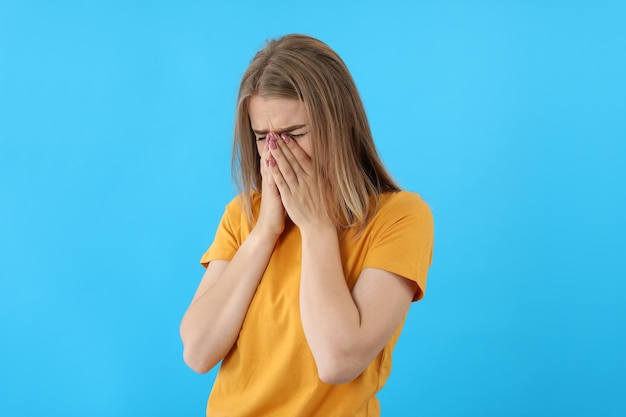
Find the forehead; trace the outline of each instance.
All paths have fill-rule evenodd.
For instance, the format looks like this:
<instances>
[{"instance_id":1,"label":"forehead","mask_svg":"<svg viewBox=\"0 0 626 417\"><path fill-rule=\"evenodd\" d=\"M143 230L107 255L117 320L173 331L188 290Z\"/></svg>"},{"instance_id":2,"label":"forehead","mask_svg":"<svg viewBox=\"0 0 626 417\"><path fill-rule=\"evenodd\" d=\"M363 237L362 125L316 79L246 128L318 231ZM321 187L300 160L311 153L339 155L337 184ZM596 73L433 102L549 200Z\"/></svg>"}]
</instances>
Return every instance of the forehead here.
<instances>
[{"instance_id":1,"label":"forehead","mask_svg":"<svg viewBox=\"0 0 626 417\"><path fill-rule=\"evenodd\" d=\"M251 125L254 130L272 130L279 131L288 126L299 124L306 124L307 118L304 103L298 99L275 98L267 98L256 95L250 98L249 103L249 114Z\"/></svg>"}]
</instances>

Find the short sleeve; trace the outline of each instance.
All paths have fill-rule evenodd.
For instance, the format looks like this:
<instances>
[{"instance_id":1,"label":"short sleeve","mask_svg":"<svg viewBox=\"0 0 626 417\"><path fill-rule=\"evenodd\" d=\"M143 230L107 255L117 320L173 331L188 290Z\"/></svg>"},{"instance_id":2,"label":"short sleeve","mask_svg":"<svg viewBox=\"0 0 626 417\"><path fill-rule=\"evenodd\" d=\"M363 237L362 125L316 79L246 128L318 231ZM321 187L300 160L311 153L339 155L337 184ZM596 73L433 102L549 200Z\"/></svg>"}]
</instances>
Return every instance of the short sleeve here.
<instances>
[{"instance_id":1,"label":"short sleeve","mask_svg":"<svg viewBox=\"0 0 626 417\"><path fill-rule=\"evenodd\" d=\"M205 267L213 260L225 260L230 261L234 256L241 244L242 238L241 233L242 219L246 217L242 209L240 202L240 198L236 197L227 205L224 212L217 229L214 240L209 249L205 252L201 258L200 263Z\"/></svg>"},{"instance_id":2,"label":"short sleeve","mask_svg":"<svg viewBox=\"0 0 626 417\"><path fill-rule=\"evenodd\" d=\"M375 224L372 231L370 247L364 261L364 268L378 268L394 273L417 283L418 288L414 296L414 301L422 299L426 288L426 282L428 270L432 262L434 235L434 221L431 211L428 206L417 194L406 192L400 192L384 205L374 220Z\"/></svg>"}]
</instances>

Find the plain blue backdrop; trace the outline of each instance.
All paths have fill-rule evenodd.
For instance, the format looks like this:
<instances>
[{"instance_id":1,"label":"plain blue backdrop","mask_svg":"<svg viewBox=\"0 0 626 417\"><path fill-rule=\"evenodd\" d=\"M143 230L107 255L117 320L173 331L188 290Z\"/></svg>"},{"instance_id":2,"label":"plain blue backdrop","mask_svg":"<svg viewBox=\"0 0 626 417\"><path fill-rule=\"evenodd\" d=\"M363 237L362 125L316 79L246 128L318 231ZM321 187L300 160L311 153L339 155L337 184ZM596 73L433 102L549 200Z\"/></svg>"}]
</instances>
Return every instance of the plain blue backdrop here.
<instances>
[{"instance_id":1,"label":"plain blue backdrop","mask_svg":"<svg viewBox=\"0 0 626 417\"><path fill-rule=\"evenodd\" d=\"M380 395L384 416L626 416L626 351L624 294L626 290L626 169L626 3L615 1L314 1L0 1L0 416L202 416L215 373L196 375L183 364L177 325L203 272L198 259L211 242L224 206L234 195L229 169L234 107L239 80L250 59L266 39L297 31L323 39L343 57L359 86L382 157L402 187L419 192L430 204L436 221L436 249L425 300L413 305L395 354L391 379Z\"/></svg>"}]
</instances>

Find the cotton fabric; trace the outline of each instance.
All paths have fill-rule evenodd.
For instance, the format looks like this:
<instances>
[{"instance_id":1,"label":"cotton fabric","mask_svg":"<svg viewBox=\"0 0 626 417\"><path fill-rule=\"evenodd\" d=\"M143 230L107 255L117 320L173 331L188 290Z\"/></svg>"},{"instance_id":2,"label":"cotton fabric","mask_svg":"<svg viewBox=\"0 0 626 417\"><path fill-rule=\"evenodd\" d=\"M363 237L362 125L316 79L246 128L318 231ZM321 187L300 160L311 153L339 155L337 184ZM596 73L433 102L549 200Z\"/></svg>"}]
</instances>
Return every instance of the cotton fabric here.
<instances>
[{"instance_id":1,"label":"cotton fabric","mask_svg":"<svg viewBox=\"0 0 626 417\"><path fill-rule=\"evenodd\" d=\"M380 415L380 406L375 394L383 387L390 374L392 353L401 331L403 322L396 330L387 344L360 376L348 383L340 385L326 384L319 379L315 363L305 338L300 318L299 299L301 256L301 238L299 229L288 220L285 230L278 240L268 265L250 305L238 338L231 350L223 360L208 401L207 417L274 416L294 417L319 416L376 417ZM429 208L419 195L405 191L394 193L380 195L378 211L360 236L353 229L340 235L340 252L347 285L352 290L363 268L377 268L389 271L416 282L418 287L413 300L422 299L426 286L427 272L432 260L433 240L433 219ZM212 244L200 259L204 267L213 260L231 260L239 247L251 231L241 198L237 197L227 205ZM260 205L260 194L253 197L253 212L257 215Z\"/></svg>"}]
</instances>

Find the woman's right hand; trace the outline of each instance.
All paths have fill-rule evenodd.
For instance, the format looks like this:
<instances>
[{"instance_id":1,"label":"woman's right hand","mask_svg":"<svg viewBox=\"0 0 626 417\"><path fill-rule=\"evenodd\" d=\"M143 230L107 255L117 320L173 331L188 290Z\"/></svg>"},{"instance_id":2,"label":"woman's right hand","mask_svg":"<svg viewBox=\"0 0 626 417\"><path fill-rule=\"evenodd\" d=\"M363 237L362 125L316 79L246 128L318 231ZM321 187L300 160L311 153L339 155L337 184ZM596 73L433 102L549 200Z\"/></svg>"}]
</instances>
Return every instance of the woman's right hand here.
<instances>
[{"instance_id":1,"label":"woman's right hand","mask_svg":"<svg viewBox=\"0 0 626 417\"><path fill-rule=\"evenodd\" d=\"M275 163L269 150L270 141L275 141L279 138L275 133L269 132L266 137L265 142L265 147L261 155L260 167L261 167L262 182L261 203L259 217L254 229L259 228L263 231L267 232L277 237L283 232L285 225L285 210L277 187L271 174L268 169L270 164Z\"/></svg>"},{"instance_id":2,"label":"woman's right hand","mask_svg":"<svg viewBox=\"0 0 626 417\"><path fill-rule=\"evenodd\" d=\"M204 276L181 322L180 331L183 342L185 362L194 370L201 373L207 372L228 354L237 340L250 305L270 260L275 244L285 227L285 211L276 185L266 163L271 156L267 143L265 149L259 148L262 181L260 213L252 231L243 241L230 261L215 259L209 263ZM275 140L276 135L267 135Z\"/></svg>"}]
</instances>

